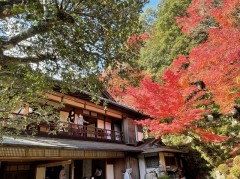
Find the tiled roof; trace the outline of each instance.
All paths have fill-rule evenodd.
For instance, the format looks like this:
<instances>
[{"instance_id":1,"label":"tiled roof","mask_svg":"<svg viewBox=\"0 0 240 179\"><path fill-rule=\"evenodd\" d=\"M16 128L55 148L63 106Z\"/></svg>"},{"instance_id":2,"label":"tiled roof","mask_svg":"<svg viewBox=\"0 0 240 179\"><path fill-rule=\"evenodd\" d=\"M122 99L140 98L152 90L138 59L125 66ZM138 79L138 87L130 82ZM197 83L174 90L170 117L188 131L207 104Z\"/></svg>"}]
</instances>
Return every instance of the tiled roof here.
<instances>
[{"instance_id":1,"label":"tiled roof","mask_svg":"<svg viewBox=\"0 0 240 179\"><path fill-rule=\"evenodd\" d=\"M97 150L127 152L140 152L142 151L138 147L125 145L126 144L109 143L103 142L87 141L79 140L61 139L42 137L19 137L15 138L9 137L4 137L2 143L2 145L14 146L31 147L38 147L53 148L72 149L93 150Z\"/></svg>"},{"instance_id":2,"label":"tiled roof","mask_svg":"<svg viewBox=\"0 0 240 179\"><path fill-rule=\"evenodd\" d=\"M159 140L152 139L148 139L141 147L143 155L144 154L148 153L165 152L182 153L186 153L186 152L175 147L172 147L164 145L161 141L160 143Z\"/></svg>"},{"instance_id":3,"label":"tiled roof","mask_svg":"<svg viewBox=\"0 0 240 179\"><path fill-rule=\"evenodd\" d=\"M139 152L146 153L167 152L182 153L186 153L186 152L176 149L172 147L153 145L150 144L152 143L146 143L139 146L131 146L124 144L111 143L103 142L90 141L78 140L62 139L43 137L19 137L15 138L9 137L3 137L2 145L12 146L33 147L57 148L68 149L92 150L112 151L125 152L136 152L141 153Z\"/></svg>"}]
</instances>

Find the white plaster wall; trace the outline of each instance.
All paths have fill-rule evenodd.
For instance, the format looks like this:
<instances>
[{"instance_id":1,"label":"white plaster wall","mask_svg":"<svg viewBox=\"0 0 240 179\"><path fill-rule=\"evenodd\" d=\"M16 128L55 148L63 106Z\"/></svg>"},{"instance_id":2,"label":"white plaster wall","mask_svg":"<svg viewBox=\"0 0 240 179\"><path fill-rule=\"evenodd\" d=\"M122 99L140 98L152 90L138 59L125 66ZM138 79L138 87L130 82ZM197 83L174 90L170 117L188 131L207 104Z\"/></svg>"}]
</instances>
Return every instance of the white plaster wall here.
<instances>
[{"instance_id":1,"label":"white plaster wall","mask_svg":"<svg viewBox=\"0 0 240 179\"><path fill-rule=\"evenodd\" d=\"M114 168L113 164L107 164L106 171L106 179L114 179Z\"/></svg>"}]
</instances>

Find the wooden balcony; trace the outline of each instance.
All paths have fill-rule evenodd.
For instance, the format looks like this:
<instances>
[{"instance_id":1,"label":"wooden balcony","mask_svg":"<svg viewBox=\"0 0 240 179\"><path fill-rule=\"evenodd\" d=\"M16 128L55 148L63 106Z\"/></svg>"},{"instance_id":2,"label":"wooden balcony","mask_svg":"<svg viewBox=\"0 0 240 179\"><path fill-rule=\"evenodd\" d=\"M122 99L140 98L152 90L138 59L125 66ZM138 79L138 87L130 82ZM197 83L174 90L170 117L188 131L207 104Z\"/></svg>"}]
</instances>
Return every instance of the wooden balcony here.
<instances>
[{"instance_id":1,"label":"wooden balcony","mask_svg":"<svg viewBox=\"0 0 240 179\"><path fill-rule=\"evenodd\" d=\"M55 138L72 139L87 140L100 141L107 142L122 143L124 142L123 137L123 132L120 132L112 130L103 129L94 127L91 125L84 125L84 126L71 123L61 122L60 122L56 125L42 124L38 126L38 131L37 135L40 136L51 137ZM55 134L51 134L51 130L53 133L57 133ZM27 130L31 131L31 128Z\"/></svg>"},{"instance_id":2,"label":"wooden balcony","mask_svg":"<svg viewBox=\"0 0 240 179\"><path fill-rule=\"evenodd\" d=\"M93 127L94 124L90 125L79 125L67 122L60 122L60 120L57 124L45 123L41 123L39 124L33 123L27 126L22 124L17 120L13 120L10 118L6 120L0 120L0 126L6 131L14 133L18 131L20 135L22 133L23 135L27 133L31 135L34 130L34 135L46 137L58 138L67 139L88 140L97 141L109 142L118 143L124 143L124 139L123 132L111 130L104 129ZM17 114L20 116L25 117L27 116L25 115Z\"/></svg>"}]
</instances>

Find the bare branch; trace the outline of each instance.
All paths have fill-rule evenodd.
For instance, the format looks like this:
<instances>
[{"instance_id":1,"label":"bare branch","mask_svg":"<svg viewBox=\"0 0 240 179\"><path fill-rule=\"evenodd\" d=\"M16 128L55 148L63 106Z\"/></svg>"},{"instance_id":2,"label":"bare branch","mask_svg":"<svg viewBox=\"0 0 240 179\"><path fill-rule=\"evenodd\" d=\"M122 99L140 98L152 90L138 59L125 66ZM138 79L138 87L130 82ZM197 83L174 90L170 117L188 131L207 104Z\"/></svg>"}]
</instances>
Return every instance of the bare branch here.
<instances>
[{"instance_id":1,"label":"bare branch","mask_svg":"<svg viewBox=\"0 0 240 179\"><path fill-rule=\"evenodd\" d=\"M62 0L60 4L60 5L59 9L62 10L63 10L63 1L65 0Z\"/></svg>"}]
</instances>

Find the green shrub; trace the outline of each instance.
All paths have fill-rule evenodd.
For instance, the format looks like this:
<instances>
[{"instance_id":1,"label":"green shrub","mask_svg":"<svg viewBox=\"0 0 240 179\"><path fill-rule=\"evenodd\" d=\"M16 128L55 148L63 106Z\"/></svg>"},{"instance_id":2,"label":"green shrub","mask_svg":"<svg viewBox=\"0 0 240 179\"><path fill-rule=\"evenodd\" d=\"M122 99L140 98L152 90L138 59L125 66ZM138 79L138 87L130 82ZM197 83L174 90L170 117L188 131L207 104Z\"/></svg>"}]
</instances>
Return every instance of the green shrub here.
<instances>
[{"instance_id":1,"label":"green shrub","mask_svg":"<svg viewBox=\"0 0 240 179\"><path fill-rule=\"evenodd\" d=\"M231 168L230 171L231 174L239 178L240 178L240 166L235 166Z\"/></svg>"},{"instance_id":2,"label":"green shrub","mask_svg":"<svg viewBox=\"0 0 240 179\"><path fill-rule=\"evenodd\" d=\"M218 170L223 174L227 174L229 171L229 167L225 164L220 164L217 169Z\"/></svg>"},{"instance_id":3,"label":"green shrub","mask_svg":"<svg viewBox=\"0 0 240 179\"><path fill-rule=\"evenodd\" d=\"M233 160L233 164L234 166L239 165L240 165L240 155L236 156Z\"/></svg>"},{"instance_id":4,"label":"green shrub","mask_svg":"<svg viewBox=\"0 0 240 179\"><path fill-rule=\"evenodd\" d=\"M164 176L160 176L159 179L169 179L171 178L167 175L162 175Z\"/></svg>"}]
</instances>

